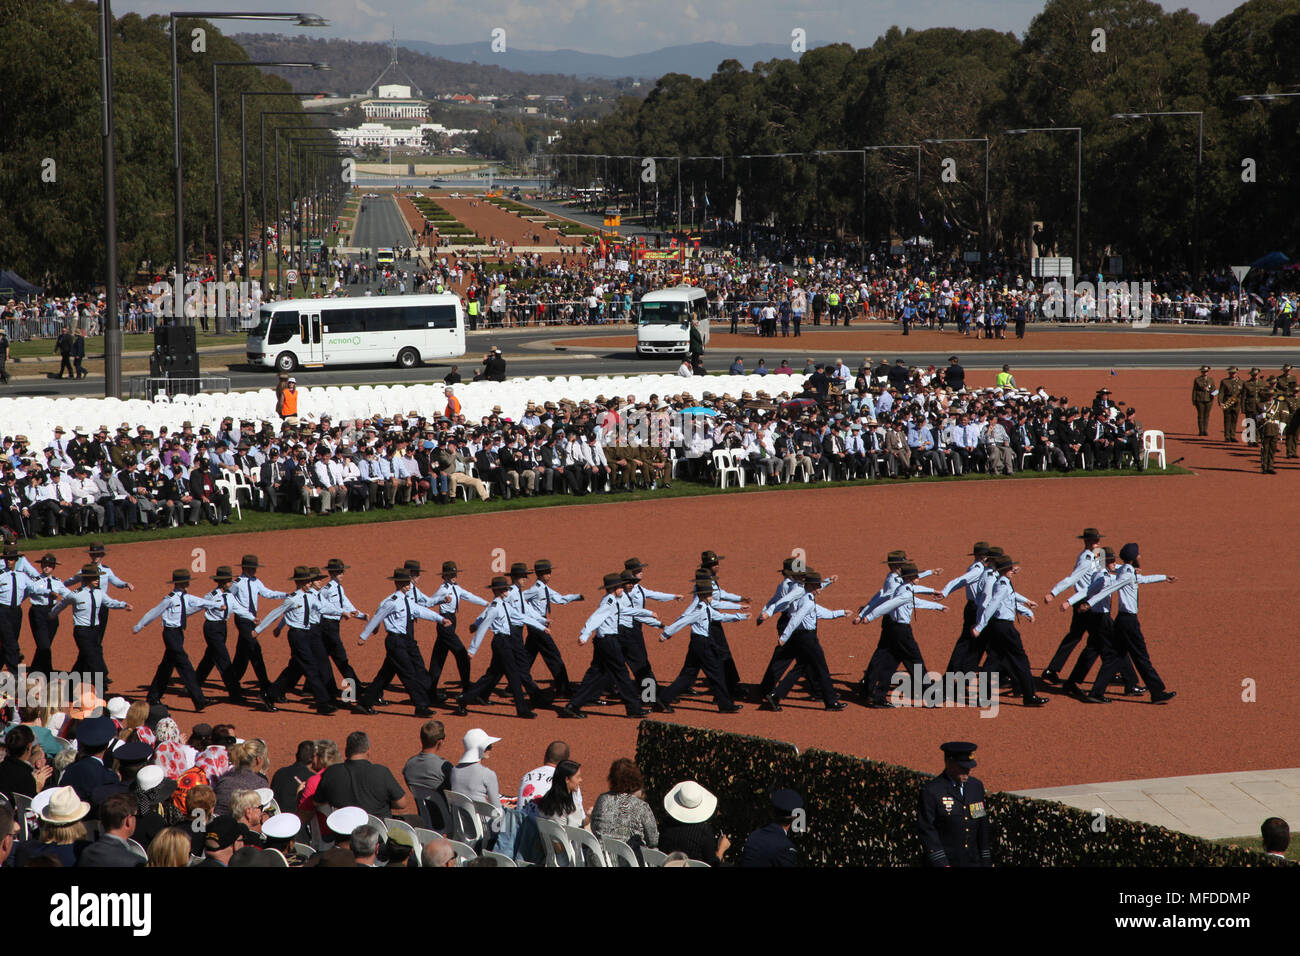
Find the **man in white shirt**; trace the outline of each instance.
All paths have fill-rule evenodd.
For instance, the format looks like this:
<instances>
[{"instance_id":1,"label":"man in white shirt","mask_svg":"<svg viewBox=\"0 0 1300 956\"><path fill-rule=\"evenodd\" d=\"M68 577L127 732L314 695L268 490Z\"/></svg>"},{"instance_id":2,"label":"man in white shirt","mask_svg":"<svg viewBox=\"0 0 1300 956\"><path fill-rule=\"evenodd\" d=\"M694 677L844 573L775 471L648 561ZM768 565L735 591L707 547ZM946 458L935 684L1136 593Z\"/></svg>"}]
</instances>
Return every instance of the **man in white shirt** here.
<instances>
[{"instance_id":1,"label":"man in white shirt","mask_svg":"<svg viewBox=\"0 0 1300 956\"><path fill-rule=\"evenodd\" d=\"M543 765L524 774L521 780L518 793L518 802L520 807L543 796L550 790L555 767L561 761L570 759L570 749L568 744L560 739L550 743L546 750ZM574 793L575 805L583 806L580 790Z\"/></svg>"}]
</instances>

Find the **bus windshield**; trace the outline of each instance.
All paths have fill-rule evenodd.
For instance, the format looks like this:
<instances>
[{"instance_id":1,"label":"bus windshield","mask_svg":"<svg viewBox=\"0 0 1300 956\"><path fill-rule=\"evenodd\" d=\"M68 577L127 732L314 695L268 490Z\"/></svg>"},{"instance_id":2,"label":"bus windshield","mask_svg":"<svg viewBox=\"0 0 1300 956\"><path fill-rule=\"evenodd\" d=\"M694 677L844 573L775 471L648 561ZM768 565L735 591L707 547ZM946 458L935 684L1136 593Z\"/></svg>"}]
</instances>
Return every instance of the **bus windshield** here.
<instances>
[{"instance_id":1,"label":"bus windshield","mask_svg":"<svg viewBox=\"0 0 1300 956\"><path fill-rule=\"evenodd\" d=\"M260 312L260 319L257 325L253 329L249 330L248 335L252 338L260 340L264 340L274 313L268 309L262 309Z\"/></svg>"},{"instance_id":2,"label":"bus windshield","mask_svg":"<svg viewBox=\"0 0 1300 956\"><path fill-rule=\"evenodd\" d=\"M643 301L640 305L640 324L683 324L687 321L688 307L686 302Z\"/></svg>"}]
</instances>

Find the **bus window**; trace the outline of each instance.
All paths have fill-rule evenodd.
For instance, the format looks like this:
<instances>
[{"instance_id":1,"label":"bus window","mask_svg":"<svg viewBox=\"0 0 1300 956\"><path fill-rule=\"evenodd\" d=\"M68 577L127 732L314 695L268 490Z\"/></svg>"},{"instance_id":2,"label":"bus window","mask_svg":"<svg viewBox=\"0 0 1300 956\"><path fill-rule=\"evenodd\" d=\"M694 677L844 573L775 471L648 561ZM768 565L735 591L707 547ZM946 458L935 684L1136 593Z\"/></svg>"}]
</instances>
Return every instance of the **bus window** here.
<instances>
[{"instance_id":1,"label":"bus window","mask_svg":"<svg viewBox=\"0 0 1300 956\"><path fill-rule=\"evenodd\" d=\"M310 323L307 315L300 315L300 340L302 344L310 344Z\"/></svg>"},{"instance_id":2,"label":"bus window","mask_svg":"<svg viewBox=\"0 0 1300 956\"><path fill-rule=\"evenodd\" d=\"M298 329L298 313L290 311L276 311L272 319L267 340L267 345L278 345L288 343Z\"/></svg>"},{"instance_id":3,"label":"bus window","mask_svg":"<svg viewBox=\"0 0 1300 956\"><path fill-rule=\"evenodd\" d=\"M454 329L458 327L457 309L456 305L431 306L433 322L433 327L440 329Z\"/></svg>"}]
</instances>

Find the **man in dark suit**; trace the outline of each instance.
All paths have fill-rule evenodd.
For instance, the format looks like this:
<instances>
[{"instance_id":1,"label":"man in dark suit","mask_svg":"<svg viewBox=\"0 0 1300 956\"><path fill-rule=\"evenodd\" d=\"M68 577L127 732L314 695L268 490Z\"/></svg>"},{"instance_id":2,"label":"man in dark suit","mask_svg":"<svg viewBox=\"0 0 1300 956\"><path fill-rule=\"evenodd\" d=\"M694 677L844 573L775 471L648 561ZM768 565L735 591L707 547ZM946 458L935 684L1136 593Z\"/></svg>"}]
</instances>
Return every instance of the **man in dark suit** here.
<instances>
[{"instance_id":1,"label":"man in dark suit","mask_svg":"<svg viewBox=\"0 0 1300 956\"><path fill-rule=\"evenodd\" d=\"M118 783L120 778L116 772L105 765L104 754L108 745L115 735L115 727L111 718L106 715L100 715L83 721L76 729L76 739L81 756L65 770L59 779L59 786L71 786L82 800L90 801L96 788L105 784Z\"/></svg>"},{"instance_id":2,"label":"man in dark suit","mask_svg":"<svg viewBox=\"0 0 1300 956\"><path fill-rule=\"evenodd\" d=\"M83 369L83 362L86 354L85 339L85 329L79 329L72 342L71 355L75 369L75 379L82 379L89 374Z\"/></svg>"},{"instance_id":3,"label":"man in dark suit","mask_svg":"<svg viewBox=\"0 0 1300 956\"><path fill-rule=\"evenodd\" d=\"M69 377L76 377L71 362L71 356L73 345L73 336L66 325L56 340L54 351L61 355L61 364L57 378L62 379L64 375L64 369L68 372Z\"/></svg>"},{"instance_id":4,"label":"man in dark suit","mask_svg":"<svg viewBox=\"0 0 1300 956\"><path fill-rule=\"evenodd\" d=\"M511 497L510 491L506 478L506 473L496 449L496 439L489 439L475 457L475 464L479 478L490 485L498 498L507 499Z\"/></svg>"},{"instance_id":5,"label":"man in dark suit","mask_svg":"<svg viewBox=\"0 0 1300 956\"><path fill-rule=\"evenodd\" d=\"M944 373L944 384L955 391L961 391L965 386L965 370L960 364L957 356L951 356L949 359L949 364Z\"/></svg>"},{"instance_id":6,"label":"man in dark suit","mask_svg":"<svg viewBox=\"0 0 1300 956\"><path fill-rule=\"evenodd\" d=\"M938 867L961 866L991 866L991 830L982 782L969 774L977 762L971 757L977 745L967 742L950 742L940 745L945 757L944 772L921 787L917 814L917 831L924 849L926 865Z\"/></svg>"},{"instance_id":7,"label":"man in dark suit","mask_svg":"<svg viewBox=\"0 0 1300 956\"><path fill-rule=\"evenodd\" d=\"M142 867L148 862L129 843L136 830L137 816L137 800L134 793L116 793L105 800L98 811L103 832L100 838L83 849L77 863L78 867L131 868Z\"/></svg>"},{"instance_id":8,"label":"man in dark suit","mask_svg":"<svg viewBox=\"0 0 1300 956\"><path fill-rule=\"evenodd\" d=\"M739 865L743 867L792 867L798 865L798 852L788 834L797 819L803 819L803 801L799 794L792 790L777 790L772 795L772 822L750 833L745 842L740 857Z\"/></svg>"}]
</instances>

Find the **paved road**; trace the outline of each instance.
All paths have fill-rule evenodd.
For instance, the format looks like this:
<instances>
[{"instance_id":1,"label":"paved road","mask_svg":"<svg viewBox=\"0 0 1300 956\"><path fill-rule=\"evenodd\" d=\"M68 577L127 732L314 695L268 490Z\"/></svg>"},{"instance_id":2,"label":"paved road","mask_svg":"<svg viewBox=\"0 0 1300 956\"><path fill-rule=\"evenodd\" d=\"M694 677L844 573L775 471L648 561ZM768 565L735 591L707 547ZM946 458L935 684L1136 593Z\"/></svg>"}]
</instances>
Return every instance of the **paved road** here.
<instances>
[{"instance_id":1,"label":"paved road","mask_svg":"<svg viewBox=\"0 0 1300 956\"><path fill-rule=\"evenodd\" d=\"M363 199L359 213L353 243L357 247L374 249L385 247L403 247L411 245L411 238L395 199L388 194L375 199Z\"/></svg>"},{"instance_id":2,"label":"paved road","mask_svg":"<svg viewBox=\"0 0 1300 956\"><path fill-rule=\"evenodd\" d=\"M551 342L566 337L627 337L629 328L617 327L609 330L573 328L469 333L467 355L456 361L465 380L471 378L487 348L496 344L504 350L511 376L674 373L680 361L672 358L642 359L626 348L568 347L559 352ZM963 366L976 370L995 369L1008 362L1017 370L1080 368L1194 368L1203 362L1220 370L1231 364L1277 369L1284 361L1300 366L1300 339L1294 349L1275 346L1246 350L1217 347L1213 330L1200 330L1207 342L1204 350L1153 350L1033 351L1032 346L1050 350L1052 336L1062 329L1036 328L1026 348L1013 346L1003 351L964 354ZM411 370L382 366L303 371L297 377L307 385L346 385L405 382L440 381L450 363L442 362ZM817 348L818 331L808 329L795 348L789 340L758 340L743 349L746 365L752 369L761 356L772 369L785 357L798 367L808 355L828 360L842 354L851 365L860 355ZM273 383L273 372L249 369L243 362L243 350L202 353L199 360L204 373L231 377L234 389L266 387ZM11 386L0 388L0 395L102 395L102 380L98 376L79 383L17 378ZM940 352L875 350L891 359L904 358L909 364L944 365L951 350ZM725 370L734 354L715 352L705 360L710 370ZM1116 345L1122 344L1122 330L1115 329ZM1171 333L1191 332L1188 327L1173 327Z\"/></svg>"}]
</instances>

